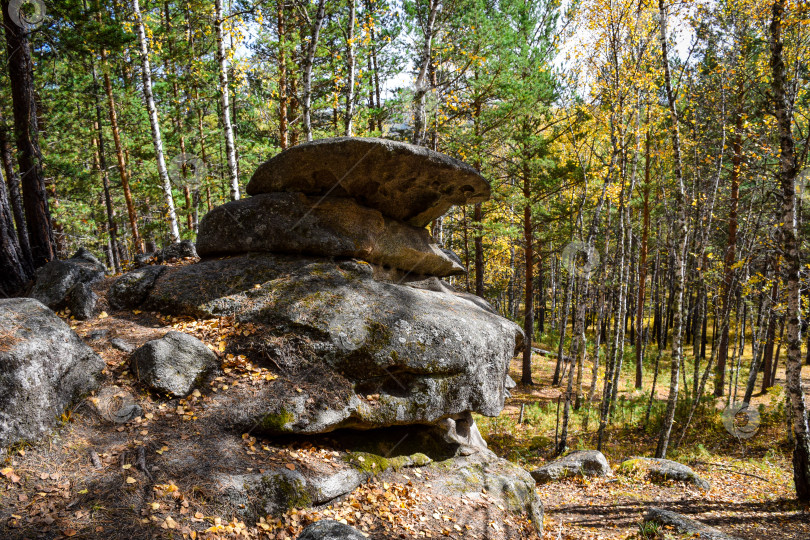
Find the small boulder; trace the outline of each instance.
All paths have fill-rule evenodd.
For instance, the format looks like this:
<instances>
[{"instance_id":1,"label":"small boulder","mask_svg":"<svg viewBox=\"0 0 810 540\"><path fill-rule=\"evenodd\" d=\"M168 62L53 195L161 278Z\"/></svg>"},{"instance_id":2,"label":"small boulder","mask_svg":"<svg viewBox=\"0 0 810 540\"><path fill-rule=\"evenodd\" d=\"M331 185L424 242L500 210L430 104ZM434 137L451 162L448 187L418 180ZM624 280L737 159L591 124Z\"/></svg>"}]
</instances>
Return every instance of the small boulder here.
<instances>
[{"instance_id":1,"label":"small boulder","mask_svg":"<svg viewBox=\"0 0 810 540\"><path fill-rule=\"evenodd\" d=\"M110 331L107 329L97 329L89 332L85 337L86 340L93 341L103 339L109 336Z\"/></svg>"},{"instance_id":2,"label":"small boulder","mask_svg":"<svg viewBox=\"0 0 810 540\"><path fill-rule=\"evenodd\" d=\"M656 458L633 457L621 463L618 470L625 474L631 474L640 472L647 475L651 481L658 483L664 483L668 481L673 481L689 483L699 488L707 491L711 489L710 483L701 477L689 467L685 465L671 460Z\"/></svg>"},{"instance_id":3,"label":"small boulder","mask_svg":"<svg viewBox=\"0 0 810 540\"><path fill-rule=\"evenodd\" d=\"M37 300L26 298L0 300L0 448L22 440L36 440L49 432L65 409L83 395L96 388L105 363L74 331L49 309Z\"/></svg>"},{"instance_id":4,"label":"small boulder","mask_svg":"<svg viewBox=\"0 0 810 540\"><path fill-rule=\"evenodd\" d=\"M280 153L258 167L246 188L249 195L277 192L298 192L311 195L353 198L362 205L379 211L386 216L421 228L442 215L452 206L486 201L492 193L489 184L472 166L443 154L422 147L400 142L375 138L340 137L319 140L298 145Z\"/></svg>"},{"instance_id":5,"label":"small boulder","mask_svg":"<svg viewBox=\"0 0 810 540\"><path fill-rule=\"evenodd\" d=\"M538 532L542 534L543 528L544 508L536 492L536 484L530 474L522 468L506 460L480 452L469 456L457 457L430 464L427 469L430 474L433 488L453 496L460 496L469 501L480 501L486 504L499 504L501 508L515 514L526 516Z\"/></svg>"},{"instance_id":6,"label":"small boulder","mask_svg":"<svg viewBox=\"0 0 810 540\"><path fill-rule=\"evenodd\" d=\"M224 497L244 509L242 515L249 520L268 515L279 516L293 508L305 508L324 504L336 498L351 492L372 474L350 467L340 470L322 474L280 468L261 474L223 475L216 478L216 485Z\"/></svg>"},{"instance_id":7,"label":"small boulder","mask_svg":"<svg viewBox=\"0 0 810 540\"><path fill-rule=\"evenodd\" d=\"M611 469L605 457L601 452L594 450L582 450L573 452L530 472L532 476L538 483L546 483L573 476L594 476L603 477L612 475Z\"/></svg>"},{"instance_id":8,"label":"small boulder","mask_svg":"<svg viewBox=\"0 0 810 540\"><path fill-rule=\"evenodd\" d=\"M196 385L200 383L203 377L217 366L217 356L197 338L183 333L171 331L162 338L150 341L134 351L130 361L130 369L138 379L154 389L178 397L183 397L189 394Z\"/></svg>"},{"instance_id":9,"label":"small boulder","mask_svg":"<svg viewBox=\"0 0 810 540\"><path fill-rule=\"evenodd\" d=\"M91 253L84 248L80 248L73 257L65 260L54 260L39 268L36 273L36 281L30 296L52 309L58 310L66 307L68 294L71 289L78 283L83 283L89 285L104 278L106 268Z\"/></svg>"},{"instance_id":10,"label":"small boulder","mask_svg":"<svg viewBox=\"0 0 810 540\"><path fill-rule=\"evenodd\" d=\"M680 514L660 508L654 507L650 507L645 514L644 519L644 523L653 522L672 527L679 533L702 539L715 540L740 540L736 537L728 535L714 528Z\"/></svg>"},{"instance_id":11,"label":"small boulder","mask_svg":"<svg viewBox=\"0 0 810 540\"><path fill-rule=\"evenodd\" d=\"M68 292L66 300L67 302L67 307L75 318L79 320L86 320L95 316L97 312L97 307L98 297L88 284L79 282L74 285Z\"/></svg>"},{"instance_id":12,"label":"small boulder","mask_svg":"<svg viewBox=\"0 0 810 540\"><path fill-rule=\"evenodd\" d=\"M131 309L140 305L148 295L156 280L167 267L165 266L145 266L124 274L114 281L109 290L108 296L108 300L111 306L117 309Z\"/></svg>"},{"instance_id":13,"label":"small boulder","mask_svg":"<svg viewBox=\"0 0 810 540\"><path fill-rule=\"evenodd\" d=\"M365 540L366 536L359 531L350 526L333 520L325 519L316 522L305 528L296 540Z\"/></svg>"},{"instance_id":14,"label":"small boulder","mask_svg":"<svg viewBox=\"0 0 810 540\"><path fill-rule=\"evenodd\" d=\"M194 258L198 257L195 245L191 240L183 240L180 242L174 243L167 246L157 253L157 258L158 262L170 261L175 259Z\"/></svg>"},{"instance_id":15,"label":"small boulder","mask_svg":"<svg viewBox=\"0 0 810 540\"><path fill-rule=\"evenodd\" d=\"M157 252L146 252L148 253L136 254L134 257L134 265L136 268L148 265L156 262Z\"/></svg>"}]
</instances>

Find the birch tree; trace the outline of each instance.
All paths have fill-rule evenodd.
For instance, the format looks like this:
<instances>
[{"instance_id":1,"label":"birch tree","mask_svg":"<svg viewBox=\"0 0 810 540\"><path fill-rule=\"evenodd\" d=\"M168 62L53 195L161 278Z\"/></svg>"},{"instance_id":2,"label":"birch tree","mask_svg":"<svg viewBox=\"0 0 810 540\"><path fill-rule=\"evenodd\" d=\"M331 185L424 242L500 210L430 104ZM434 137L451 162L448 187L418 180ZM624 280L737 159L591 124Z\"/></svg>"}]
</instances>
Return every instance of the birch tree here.
<instances>
[{"instance_id":1,"label":"birch tree","mask_svg":"<svg viewBox=\"0 0 810 540\"><path fill-rule=\"evenodd\" d=\"M170 237L173 242L180 242L180 236L172 191L172 187L167 168L164 153L159 119L154 97L151 76L151 67L149 59L149 51L143 18L138 0L132 0L133 9L136 21L136 27L140 50L143 91L143 99L149 115L153 146L155 151L158 173L164 197L166 216Z\"/></svg>"},{"instance_id":2,"label":"birch tree","mask_svg":"<svg viewBox=\"0 0 810 540\"><path fill-rule=\"evenodd\" d=\"M302 105L303 125L306 142L313 141L311 121L312 72L314 62L317 50L317 46L322 25L325 18L325 0L319 0L315 19L312 24L312 31L307 48L307 52L304 65L303 82L303 94Z\"/></svg>"},{"instance_id":3,"label":"birch tree","mask_svg":"<svg viewBox=\"0 0 810 540\"><path fill-rule=\"evenodd\" d=\"M240 200L240 191L238 173L238 167L234 134L230 116L230 107L228 73L228 60L224 42L224 17L222 0L215 0L216 53L219 71L220 115L223 131L228 168L228 174L231 200Z\"/></svg>"},{"instance_id":4,"label":"birch tree","mask_svg":"<svg viewBox=\"0 0 810 540\"><path fill-rule=\"evenodd\" d=\"M770 25L770 40L773 102L778 128L780 155L778 178L781 190L781 199L782 218L779 232L782 244L784 277L787 287L787 316L786 339L787 343L786 380L792 415L792 424L794 444L793 455L794 481L797 497L802 502L810 501L810 431L808 427L807 409L801 375L800 296L799 280L800 264L799 245L797 235L797 221L795 183L798 170L792 128L792 109L788 101L785 63L783 57L784 44L782 35L785 15L785 0L776 0L772 6L772 17Z\"/></svg>"},{"instance_id":5,"label":"birch tree","mask_svg":"<svg viewBox=\"0 0 810 540\"><path fill-rule=\"evenodd\" d=\"M676 186L674 192L676 220L673 238L674 251L673 255L675 276L672 293L674 298L673 315L673 337L671 353L671 369L670 386L666 410L655 455L658 458L665 458L675 414L679 387L679 379L680 367L683 360L682 340L683 332L683 299L685 279L685 255L687 240L686 205L686 195L682 169L680 142L679 122L675 96L672 85L668 54L666 7L663 0L658 0L660 24L659 35L664 76L665 88L671 123L670 130Z\"/></svg>"}]
</instances>

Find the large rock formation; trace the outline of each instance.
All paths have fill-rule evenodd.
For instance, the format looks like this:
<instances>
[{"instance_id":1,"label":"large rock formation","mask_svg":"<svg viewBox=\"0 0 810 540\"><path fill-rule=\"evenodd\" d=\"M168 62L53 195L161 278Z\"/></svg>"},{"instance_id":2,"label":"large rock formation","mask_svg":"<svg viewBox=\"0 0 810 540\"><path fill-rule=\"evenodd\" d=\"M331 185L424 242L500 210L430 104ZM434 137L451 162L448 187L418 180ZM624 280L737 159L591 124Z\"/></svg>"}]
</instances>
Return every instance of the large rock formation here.
<instances>
[{"instance_id":1,"label":"large rock formation","mask_svg":"<svg viewBox=\"0 0 810 540\"><path fill-rule=\"evenodd\" d=\"M251 254L165 269L159 276L139 307L173 314L209 318L232 315L237 321L265 324L263 337L268 354L292 372L304 365L342 388L327 401L306 391L282 390L279 383L260 388L252 400L232 412L235 422L251 425L258 422L265 431L289 433L321 433L343 427L370 428L416 423L433 423L471 410L492 417L502 411L508 363L523 340L519 326L476 304L463 295L431 291L373 280L371 265L351 261L339 262L285 255ZM139 283L124 275L119 283Z\"/></svg>"},{"instance_id":2,"label":"large rock formation","mask_svg":"<svg viewBox=\"0 0 810 540\"><path fill-rule=\"evenodd\" d=\"M449 157L414 146L375 139L340 138L309 143L290 149L261 165L247 188L252 197L217 207L201 220L197 249L203 260L197 263L163 267L145 267L120 277L110 288L110 305L201 318L232 317L237 324L251 325L251 337L231 340L225 354L243 355L253 363L277 372L274 380L253 380L250 385L235 385L219 396L229 404L218 421L229 428L273 435L328 435L336 441L349 432L354 440L380 440L392 431L407 430L406 437L397 437L388 450L372 451L382 457L399 444L420 443L420 450L431 448L448 461L448 489L461 478L473 491L492 490L504 495L503 506L527 514L541 528L542 510L534 494L534 481L527 472L509 467L488 451L470 413L498 416L504 405L509 362L524 340L521 327L500 316L482 298L456 291L440 278L464 272L460 259L435 243L424 226L454 205L483 201L489 196L489 185L474 169ZM283 470L261 475L225 475L224 490L240 505L270 513L301 502L327 501L366 477L355 473L327 482Z\"/></svg>"},{"instance_id":3,"label":"large rock formation","mask_svg":"<svg viewBox=\"0 0 810 540\"><path fill-rule=\"evenodd\" d=\"M290 148L259 166L247 186L247 193L251 195L275 192L298 192L310 195L341 197L352 197L363 205L380 211L383 215L421 228L442 215L452 206L481 202L488 199L491 193L489 185L473 167L443 154L405 143L373 138L342 137L315 141Z\"/></svg>"},{"instance_id":4,"label":"large rock formation","mask_svg":"<svg viewBox=\"0 0 810 540\"><path fill-rule=\"evenodd\" d=\"M94 389L105 363L61 319L37 300L26 298L0 300L0 448L24 440L34 440L46 435L66 408L82 395Z\"/></svg>"}]
</instances>

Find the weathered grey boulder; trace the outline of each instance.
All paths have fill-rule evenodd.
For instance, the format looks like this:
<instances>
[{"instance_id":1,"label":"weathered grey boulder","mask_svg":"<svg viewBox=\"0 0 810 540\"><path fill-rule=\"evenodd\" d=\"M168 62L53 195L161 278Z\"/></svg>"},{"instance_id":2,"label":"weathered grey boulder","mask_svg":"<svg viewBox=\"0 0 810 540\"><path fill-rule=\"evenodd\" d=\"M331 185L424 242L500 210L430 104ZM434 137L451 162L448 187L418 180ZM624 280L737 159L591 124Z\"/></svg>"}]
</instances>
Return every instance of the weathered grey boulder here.
<instances>
[{"instance_id":1,"label":"weathered grey boulder","mask_svg":"<svg viewBox=\"0 0 810 540\"><path fill-rule=\"evenodd\" d=\"M108 297L108 301L112 307L119 309L132 308L136 307L144 301L158 276L168 267L165 266L146 266L132 271L125 274L114 281L109 290Z\"/></svg>"},{"instance_id":2,"label":"weathered grey boulder","mask_svg":"<svg viewBox=\"0 0 810 540\"><path fill-rule=\"evenodd\" d=\"M669 481L673 481L689 483L704 490L710 490L711 486L709 482L701 477L686 465L670 460L657 458L633 457L622 462L619 467L619 471L626 474L639 473L646 474L652 482L663 483Z\"/></svg>"},{"instance_id":3,"label":"weathered grey boulder","mask_svg":"<svg viewBox=\"0 0 810 540\"><path fill-rule=\"evenodd\" d=\"M378 211L363 207L350 199L330 197L323 198L307 197L299 193L269 193L227 203L212 210L201 220L196 250L203 256L245 253L255 251L357 258L368 262L417 274L444 276L461 274L466 271L463 266L453 261L432 239L426 229L410 226L385 217Z\"/></svg>"},{"instance_id":4,"label":"weathered grey boulder","mask_svg":"<svg viewBox=\"0 0 810 540\"><path fill-rule=\"evenodd\" d=\"M714 528L680 514L660 508L654 507L649 507L645 513L644 518L644 523L651 522L658 523L665 526L671 526L679 533L704 539L713 540L739 540L739 538L726 534Z\"/></svg>"},{"instance_id":5,"label":"weathered grey boulder","mask_svg":"<svg viewBox=\"0 0 810 540\"><path fill-rule=\"evenodd\" d=\"M430 473L433 487L446 493L462 496L468 500L482 500L483 489L489 498L499 500L499 504L512 513L526 515L538 531L542 533L544 508L536 492L536 484L529 473L522 468L506 460L479 453L470 456L456 457L429 465L427 469Z\"/></svg>"},{"instance_id":6,"label":"weathered grey boulder","mask_svg":"<svg viewBox=\"0 0 810 540\"><path fill-rule=\"evenodd\" d=\"M147 265L156 261L157 252L150 251L145 253L139 254L134 255L134 264L135 268Z\"/></svg>"},{"instance_id":7,"label":"weathered grey boulder","mask_svg":"<svg viewBox=\"0 0 810 540\"><path fill-rule=\"evenodd\" d=\"M259 166L245 189L249 195L277 192L300 192L308 195L352 197L362 205L380 211L383 215L421 228L442 215L453 205L470 204L487 200L491 193L489 185L473 167L446 155L424 148L405 143L373 138L340 137L320 140L295 146L277 155Z\"/></svg>"},{"instance_id":8,"label":"weathered grey boulder","mask_svg":"<svg viewBox=\"0 0 810 540\"><path fill-rule=\"evenodd\" d=\"M320 520L306 527L297 538L297 540L365 540L366 536L359 531L350 526L333 520L326 519Z\"/></svg>"},{"instance_id":9,"label":"weathered grey boulder","mask_svg":"<svg viewBox=\"0 0 810 540\"><path fill-rule=\"evenodd\" d=\"M79 320L85 320L94 317L97 312L97 307L98 297L89 285L85 283L78 282L69 290L66 299L67 307L75 318Z\"/></svg>"},{"instance_id":10,"label":"weathered grey boulder","mask_svg":"<svg viewBox=\"0 0 810 540\"><path fill-rule=\"evenodd\" d=\"M218 476L215 481L218 489L229 500L245 507L244 516L249 519L254 519L258 516L280 515L294 508L306 508L323 504L352 491L372 475L351 467L347 467L336 472L317 474L281 468L262 474L222 475Z\"/></svg>"},{"instance_id":11,"label":"weathered grey boulder","mask_svg":"<svg viewBox=\"0 0 810 540\"><path fill-rule=\"evenodd\" d=\"M276 365L316 374L315 381L328 382L334 391L285 388L283 379L256 389L255 395L230 412L232 422L254 425L259 420L259 429L273 433L324 433L342 427L369 428L417 423L428 424L469 411L495 417L503 409L507 366L517 347L522 346L522 330L516 325L460 295L423 290L373 280L370 265L357 263L337 263L322 259L263 254L253 254L168 269L159 276L143 304L146 309L202 317L235 316L236 321L265 324L261 336ZM372 394L376 399L360 399Z\"/></svg>"},{"instance_id":12,"label":"weathered grey boulder","mask_svg":"<svg viewBox=\"0 0 810 540\"><path fill-rule=\"evenodd\" d=\"M208 347L195 337L179 332L171 331L162 338L150 341L134 351L130 361L130 369L135 377L155 390L179 397L187 396L203 377L217 366L217 357Z\"/></svg>"},{"instance_id":13,"label":"weathered grey boulder","mask_svg":"<svg viewBox=\"0 0 810 540\"><path fill-rule=\"evenodd\" d=\"M170 260L187 258L198 257L195 245L191 240L183 240L180 242L174 243L167 246L155 254L156 255L158 262L170 261Z\"/></svg>"},{"instance_id":14,"label":"weathered grey boulder","mask_svg":"<svg viewBox=\"0 0 810 540\"><path fill-rule=\"evenodd\" d=\"M83 395L96 387L105 364L59 317L38 301L30 298L0 299L0 448L22 440L36 440L49 432L65 409Z\"/></svg>"},{"instance_id":15,"label":"weathered grey boulder","mask_svg":"<svg viewBox=\"0 0 810 540\"><path fill-rule=\"evenodd\" d=\"M582 450L572 452L565 456L532 471L531 476L539 483L546 483L572 476L594 476L603 477L612 475L611 469L605 457L601 452L594 450Z\"/></svg>"},{"instance_id":16,"label":"weathered grey boulder","mask_svg":"<svg viewBox=\"0 0 810 540\"><path fill-rule=\"evenodd\" d=\"M106 268L91 253L84 248L80 248L71 258L64 260L54 260L39 268L36 273L36 281L30 295L52 309L61 309L66 307L68 293L74 285L78 283L91 284L104 278Z\"/></svg>"}]
</instances>

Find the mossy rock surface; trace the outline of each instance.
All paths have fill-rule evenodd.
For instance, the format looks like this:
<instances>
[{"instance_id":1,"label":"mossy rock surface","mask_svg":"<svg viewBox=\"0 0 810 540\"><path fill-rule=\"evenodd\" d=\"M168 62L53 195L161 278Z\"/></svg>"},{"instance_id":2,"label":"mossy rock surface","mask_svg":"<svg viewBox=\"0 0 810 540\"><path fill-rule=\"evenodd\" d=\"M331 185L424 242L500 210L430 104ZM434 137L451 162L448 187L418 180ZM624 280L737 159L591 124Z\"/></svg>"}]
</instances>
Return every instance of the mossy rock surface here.
<instances>
[{"instance_id":1,"label":"mossy rock surface","mask_svg":"<svg viewBox=\"0 0 810 540\"><path fill-rule=\"evenodd\" d=\"M486 452L481 452L469 456L457 457L429 465L428 470L431 474L431 482L436 488L455 495L464 496L469 499L479 499L482 493L487 493L489 500L494 499L510 512L524 515L531 520L538 532L543 531L543 506L536 493L536 483L529 473L517 465Z\"/></svg>"},{"instance_id":2,"label":"mossy rock surface","mask_svg":"<svg viewBox=\"0 0 810 540\"><path fill-rule=\"evenodd\" d=\"M418 424L429 425L448 417L472 411L487 416L497 416L504 406L508 363L524 338L520 327L496 314L479 300L460 293L434 291L375 280L370 266L356 261L264 253L254 253L168 268L156 275L139 308L201 318L232 316L237 323L255 324L262 330L252 337L265 343L263 351L245 353L249 360L281 371L279 379L259 386L254 398L230 411L226 423L258 427L267 434L318 434L345 428L369 429Z\"/></svg>"},{"instance_id":3,"label":"mossy rock surface","mask_svg":"<svg viewBox=\"0 0 810 540\"><path fill-rule=\"evenodd\" d=\"M710 483L696 473L688 466L671 460L657 458L633 457L622 462L618 467L617 472L625 475L642 474L654 483L663 484L671 482L682 482L691 484L703 490L707 491L711 489Z\"/></svg>"},{"instance_id":4,"label":"mossy rock surface","mask_svg":"<svg viewBox=\"0 0 810 540\"><path fill-rule=\"evenodd\" d=\"M545 483L573 476L610 476L612 471L605 457L601 452L594 450L581 450L572 452L565 456L536 469L531 472L532 477L539 483Z\"/></svg>"}]
</instances>

